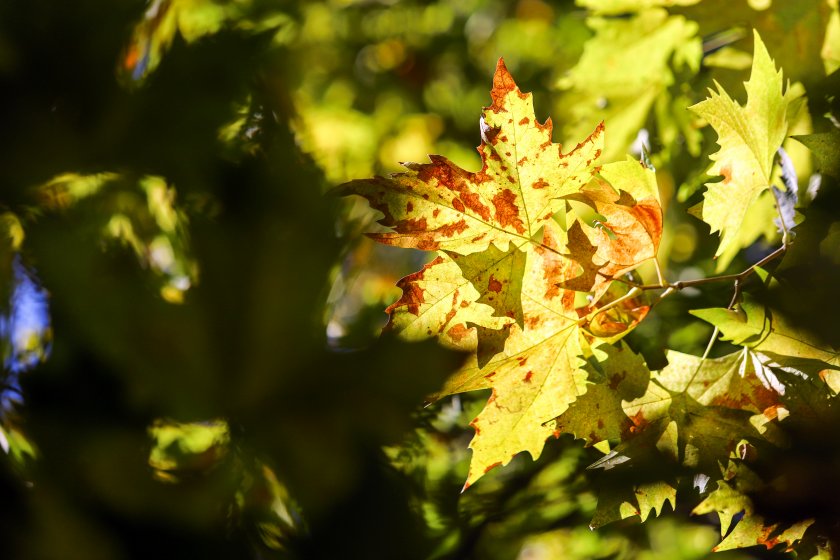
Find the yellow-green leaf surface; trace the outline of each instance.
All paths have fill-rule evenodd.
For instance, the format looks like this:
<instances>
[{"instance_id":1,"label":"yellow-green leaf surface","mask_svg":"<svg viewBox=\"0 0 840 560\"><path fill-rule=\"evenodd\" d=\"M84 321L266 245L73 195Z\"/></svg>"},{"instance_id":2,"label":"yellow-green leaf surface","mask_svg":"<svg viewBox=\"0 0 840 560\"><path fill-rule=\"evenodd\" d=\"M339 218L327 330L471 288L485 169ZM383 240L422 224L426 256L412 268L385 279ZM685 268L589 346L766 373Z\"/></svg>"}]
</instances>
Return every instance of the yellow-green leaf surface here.
<instances>
[{"instance_id":1,"label":"yellow-green leaf surface","mask_svg":"<svg viewBox=\"0 0 840 560\"><path fill-rule=\"evenodd\" d=\"M837 0L829 0L832 9L826 29L825 36L821 53L824 63L826 74L830 74L840 68L840 11Z\"/></svg>"},{"instance_id":2,"label":"yellow-green leaf surface","mask_svg":"<svg viewBox=\"0 0 840 560\"><path fill-rule=\"evenodd\" d=\"M676 488L667 482L660 481L639 484L623 490L604 492L599 495L598 504L590 524L590 529L596 529L613 522L632 517L637 515L641 522L645 522L653 511L657 517L661 514L665 504L670 502L672 509L676 509Z\"/></svg>"},{"instance_id":3,"label":"yellow-green leaf surface","mask_svg":"<svg viewBox=\"0 0 840 560\"><path fill-rule=\"evenodd\" d=\"M558 83L558 87L566 91L560 98L556 110L566 121L563 126L564 137L575 139L587 136L592 121L604 121L609 133L605 141L604 157L610 159L623 156L641 128L645 127L646 120L657 99L667 102L670 97L667 88L675 81L674 68L688 67L695 73L699 68L702 52L701 40L697 35L697 24L681 16L671 15L663 8L643 10L628 17L592 17L587 19L587 24L596 34L584 44L584 51L578 62ZM678 126L670 112L663 112L661 125L671 128ZM611 11L605 2L588 2L601 13ZM620 3L615 3L615 9L621 9ZM636 10L632 8L621 13Z\"/></svg>"},{"instance_id":4,"label":"yellow-green leaf surface","mask_svg":"<svg viewBox=\"0 0 840 560\"><path fill-rule=\"evenodd\" d=\"M600 14L615 15L657 7L686 6L698 3L701 0L577 0L576 4Z\"/></svg>"},{"instance_id":5,"label":"yellow-green leaf surface","mask_svg":"<svg viewBox=\"0 0 840 560\"><path fill-rule=\"evenodd\" d=\"M836 177L840 177L840 131L836 129L827 132L810 134L792 137L794 138L809 148L813 154L816 161L815 167L822 173Z\"/></svg>"},{"instance_id":6,"label":"yellow-green leaf surface","mask_svg":"<svg viewBox=\"0 0 840 560\"><path fill-rule=\"evenodd\" d=\"M584 369L581 323L576 312L574 292L558 288L556 284L575 272L574 264L553 250L560 245L563 231L555 225L548 225L544 239L545 247L538 247L528 255L531 265L527 268L522 284L523 327L513 324L502 352L483 367L476 357L449 379L438 396L466 391L489 388L493 391L486 407L472 423L476 435L469 446L474 450L466 485L472 484L494 466L507 464L518 452L527 451L536 459L542 451L546 439L553 434L553 428L544 423L557 415L586 390L587 373Z\"/></svg>"},{"instance_id":7,"label":"yellow-green leaf surface","mask_svg":"<svg viewBox=\"0 0 840 560\"><path fill-rule=\"evenodd\" d=\"M452 259L461 270L462 275L479 291L478 303L486 304L493 308L495 316L513 318L522 328L523 324L523 312L521 298L526 260L526 252L511 244L508 252L503 252L491 245L485 252L466 255L451 254Z\"/></svg>"},{"instance_id":8,"label":"yellow-green leaf surface","mask_svg":"<svg viewBox=\"0 0 840 560\"><path fill-rule=\"evenodd\" d=\"M575 193L593 177L603 146L603 125L598 125L589 137L567 154L563 154L560 145L552 143L550 119L541 125L535 117L532 96L519 90L501 59L493 79L492 105L484 110L481 125L482 142L478 149L483 162L482 169L476 173L463 170L442 156L430 156L431 164L406 163L409 172L371 179L351 181L339 187L339 194L360 194L385 215L379 222L394 231L372 235L385 244L427 250L441 249L464 254L485 250L493 243L504 252L511 241L518 244L532 239L564 204L560 197Z\"/></svg>"},{"instance_id":9,"label":"yellow-green leaf surface","mask_svg":"<svg viewBox=\"0 0 840 560\"><path fill-rule=\"evenodd\" d=\"M763 489L763 485L757 477L742 464L730 464L724 475L724 479L717 482L717 488L691 512L694 516L716 512L720 518L722 542L713 549L717 552L759 545L765 546L769 550L780 544L786 545L786 550L790 551L792 546L803 537L806 530L814 523L814 519L805 519L787 526L777 523L770 524L760 515L755 513L752 501L744 492L755 492ZM742 512L744 516L732 526L734 518Z\"/></svg>"},{"instance_id":10,"label":"yellow-green leaf surface","mask_svg":"<svg viewBox=\"0 0 840 560\"><path fill-rule=\"evenodd\" d=\"M501 61L494 76L491 104L481 120L483 169L476 174L461 170L443 158L431 156L432 164L410 164L408 173L351 182L339 187L339 194L360 194L385 215L380 222L394 231L372 236L383 243L438 251L438 257L422 270L401 280L402 298L387 309L391 316L389 327L407 340L436 336L444 343L473 353L463 368L454 374L433 399L456 393L484 389L493 390L486 407L471 424L475 430L467 487L496 465L506 465L514 455L524 451L538 458L548 437L558 435L549 423L587 390L589 344L616 341L630 331L645 315L649 307L623 287L612 290L613 279L655 256L662 233L662 214L654 172L633 159L597 166L604 129L599 125L591 137L566 156L551 141L550 126L535 121L531 96L520 92Z\"/></svg>"},{"instance_id":11,"label":"yellow-green leaf surface","mask_svg":"<svg viewBox=\"0 0 840 560\"><path fill-rule=\"evenodd\" d=\"M474 325L498 330L510 323L510 319L493 316L493 309L489 306L478 302L481 296L469 279L464 277L459 266L448 255L442 254L421 270L400 280L398 285L403 291L401 298L387 309L390 319L387 327L405 338L413 340L436 337L449 346L465 350L475 350L477 343L475 329L470 329Z\"/></svg>"},{"instance_id":12,"label":"yellow-green leaf surface","mask_svg":"<svg viewBox=\"0 0 840 560\"><path fill-rule=\"evenodd\" d=\"M778 394L765 386L755 370L755 362L745 351L714 359L705 359L669 350L667 356L669 364L662 370L653 374L645 395L622 404L625 413L635 425L635 431L642 431L649 425L656 423L665 429L657 447L665 453L679 458L689 467L707 466L707 471L715 468L717 461L725 460L740 440L760 436L759 428L767 419L774 418L779 403ZM676 439L666 432L675 430Z\"/></svg>"},{"instance_id":13,"label":"yellow-green leaf surface","mask_svg":"<svg viewBox=\"0 0 840 560\"><path fill-rule=\"evenodd\" d=\"M715 267L716 272L720 273L726 269L742 248L750 246L762 237L768 242L778 237L778 229L774 221L779 215L776 208L776 200L771 190L765 190L759 194L757 198L750 207L744 218L739 229L734 235L732 243L719 254Z\"/></svg>"},{"instance_id":14,"label":"yellow-green leaf surface","mask_svg":"<svg viewBox=\"0 0 840 560\"><path fill-rule=\"evenodd\" d=\"M670 503L673 510L676 508L676 488L665 482L659 481L640 485L635 488L634 493L639 506L639 515L642 522L646 521L652 511L658 516L660 515L665 503Z\"/></svg>"},{"instance_id":15,"label":"yellow-green leaf surface","mask_svg":"<svg viewBox=\"0 0 840 560\"><path fill-rule=\"evenodd\" d=\"M602 364L601 371L595 371L590 374L590 381L594 377L598 380L588 387L587 393L578 399L561 415L556 419L554 427L559 432L573 434L576 438L585 439L587 447L603 441L618 440L630 435L635 425L625 412L623 402L631 401L644 395L651 376L642 357L634 353L625 345L617 347L606 345L597 349L595 353L602 352L606 355L599 360Z\"/></svg>"},{"instance_id":16,"label":"yellow-green leaf surface","mask_svg":"<svg viewBox=\"0 0 840 560\"><path fill-rule=\"evenodd\" d=\"M745 346L768 357L778 365L792 367L810 374L814 374L824 369L840 370L840 351L824 343L817 342L803 329L793 326L780 314L774 312L746 297L737 310L714 308L690 311L692 314L718 327L723 335L723 339Z\"/></svg>"},{"instance_id":17,"label":"yellow-green leaf surface","mask_svg":"<svg viewBox=\"0 0 840 560\"><path fill-rule=\"evenodd\" d=\"M747 95L746 105L742 106L732 99L718 83L717 92L709 90L709 98L690 108L708 122L717 133L720 150L711 156L713 163L708 175L723 177L720 182L708 183L702 210L702 219L711 226L712 232L720 232L721 240L716 256L726 254L738 241L739 232L752 206L762 192L770 188L775 154L786 138L790 122L792 101L797 97L789 88L785 88L781 71L777 70L758 34L755 33L754 57L750 79L745 84Z\"/></svg>"}]
</instances>

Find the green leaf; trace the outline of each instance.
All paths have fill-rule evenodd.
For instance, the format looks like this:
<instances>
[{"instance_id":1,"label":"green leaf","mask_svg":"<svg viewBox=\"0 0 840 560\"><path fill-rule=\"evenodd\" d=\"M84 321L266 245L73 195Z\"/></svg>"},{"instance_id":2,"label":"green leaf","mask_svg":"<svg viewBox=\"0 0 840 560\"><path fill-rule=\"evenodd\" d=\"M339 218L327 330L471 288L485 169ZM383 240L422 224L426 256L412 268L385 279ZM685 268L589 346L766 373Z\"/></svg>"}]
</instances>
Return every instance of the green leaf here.
<instances>
[{"instance_id":1,"label":"green leaf","mask_svg":"<svg viewBox=\"0 0 840 560\"><path fill-rule=\"evenodd\" d=\"M621 492L611 492L599 496L597 507L589 526L594 530L610 523L635 516L640 515L640 511L633 492L629 490Z\"/></svg>"},{"instance_id":2,"label":"green leaf","mask_svg":"<svg viewBox=\"0 0 840 560\"><path fill-rule=\"evenodd\" d=\"M649 516L651 511L654 511L656 516L660 515L666 502L670 503L673 511L676 507L676 488L665 482L660 481L638 485L635 489L635 496L639 506L640 521L645 522Z\"/></svg>"},{"instance_id":3,"label":"green leaf","mask_svg":"<svg viewBox=\"0 0 840 560\"><path fill-rule=\"evenodd\" d=\"M770 524L760 515L755 513L752 500L744 493L750 491L760 491L764 486L751 471L741 464L734 466L731 463L725 474L725 480L718 481L718 487L692 511L692 515L701 515L713 512L718 514L721 525L721 536L725 536L721 543L715 547L714 551L723 551L759 545L771 549L780 544L786 544L786 550L790 551L792 546L802 538L806 530L814 523L814 519L805 519L785 527L778 523ZM738 521L727 535L735 517L743 512L743 518Z\"/></svg>"},{"instance_id":4,"label":"green leaf","mask_svg":"<svg viewBox=\"0 0 840 560\"><path fill-rule=\"evenodd\" d=\"M664 432L656 446L688 467L699 468L704 472L713 472L718 462L726 459L741 439L760 437L760 426L770 418L774 418L779 401L778 394L764 385L756 370L754 361L745 351L714 359L705 359L673 351L668 351L668 366L652 375L646 394L636 399L622 402L624 412L634 425L633 432L644 431L648 426ZM668 429L675 430L674 434L667 434Z\"/></svg>"},{"instance_id":5,"label":"green leaf","mask_svg":"<svg viewBox=\"0 0 840 560\"><path fill-rule=\"evenodd\" d=\"M792 136L797 140L810 149L813 153L816 160L816 168L822 173L836 177L840 177L840 131L835 129L828 132L797 136Z\"/></svg>"},{"instance_id":6,"label":"green leaf","mask_svg":"<svg viewBox=\"0 0 840 560\"><path fill-rule=\"evenodd\" d=\"M732 243L724 250L720 254L716 262L715 269L717 273L723 272L742 249L751 245L762 237L769 242L778 237L778 229L773 220L778 220L778 215L775 198L771 190L764 190L750 207L733 239Z\"/></svg>"},{"instance_id":7,"label":"green leaf","mask_svg":"<svg viewBox=\"0 0 840 560\"><path fill-rule=\"evenodd\" d=\"M567 138L584 138L593 121L604 121L610 133L605 142L604 157L610 159L623 156L644 124L657 98L668 97L667 88L676 81L672 67L687 66L694 72L698 71L702 53L701 41L697 35L697 24L680 16L672 15L660 8L640 10L627 18L605 17L590 17L586 22L596 35L584 44L584 51L577 64L557 84L566 91L559 108L567 116L562 135ZM662 1L642 2L619 2L586 2L587 7L597 8L596 13L624 13L652 5L667 3ZM669 113L665 119L672 123Z\"/></svg>"},{"instance_id":8,"label":"green leaf","mask_svg":"<svg viewBox=\"0 0 840 560\"><path fill-rule=\"evenodd\" d=\"M832 11L826 27L825 36L821 53L824 62L826 74L830 74L840 68L840 9L835 1L832 6Z\"/></svg>"},{"instance_id":9,"label":"green leaf","mask_svg":"<svg viewBox=\"0 0 840 560\"><path fill-rule=\"evenodd\" d=\"M746 105L742 106L732 99L718 83L716 92L709 89L710 98L689 108L709 123L717 133L720 150L711 156L713 164L708 173L713 176L723 176L722 182L708 183L702 213L703 220L711 226L712 232L721 232L721 241L715 256L732 255L731 247L739 245L739 233L749 212L761 193L770 188L775 154L784 141L790 124L791 106L797 95L789 89L785 92L782 75L776 68L757 32L750 80L744 84L748 95ZM724 269L727 263L721 259L720 267Z\"/></svg>"},{"instance_id":10,"label":"green leaf","mask_svg":"<svg viewBox=\"0 0 840 560\"><path fill-rule=\"evenodd\" d=\"M723 339L745 346L768 357L778 365L790 367L811 374L815 374L824 369L840 370L840 352L826 344L818 343L804 331L788 323L783 316L752 300L747 296L736 310L717 308L690 311L692 314L718 327L723 335Z\"/></svg>"},{"instance_id":11,"label":"green leaf","mask_svg":"<svg viewBox=\"0 0 840 560\"><path fill-rule=\"evenodd\" d=\"M686 6L698 3L701 0L577 0L575 4L593 11L598 14L611 15L623 14L628 12L639 11L657 7Z\"/></svg>"}]
</instances>

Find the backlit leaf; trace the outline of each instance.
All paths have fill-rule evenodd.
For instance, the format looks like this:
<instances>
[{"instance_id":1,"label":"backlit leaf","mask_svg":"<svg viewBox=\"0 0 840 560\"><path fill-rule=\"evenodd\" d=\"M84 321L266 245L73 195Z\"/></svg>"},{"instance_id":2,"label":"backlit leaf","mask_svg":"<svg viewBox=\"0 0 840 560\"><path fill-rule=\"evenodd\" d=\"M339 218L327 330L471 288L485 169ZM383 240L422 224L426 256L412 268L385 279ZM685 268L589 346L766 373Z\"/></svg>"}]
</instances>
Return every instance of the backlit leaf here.
<instances>
[{"instance_id":1,"label":"backlit leaf","mask_svg":"<svg viewBox=\"0 0 840 560\"><path fill-rule=\"evenodd\" d=\"M708 183L702 213L703 220L711 226L712 232L720 232L721 242L715 256L721 256L737 243L738 236L747 214L761 193L770 188L775 154L786 138L793 111L791 105L797 95L789 88L785 89L781 72L777 70L758 34L755 33L755 50L750 80L745 83L747 102L743 107L732 99L719 84L717 91L709 91L710 97L690 108L707 121L717 133L720 150L711 156L714 163L708 173L723 178L720 182Z\"/></svg>"},{"instance_id":2,"label":"backlit leaf","mask_svg":"<svg viewBox=\"0 0 840 560\"><path fill-rule=\"evenodd\" d=\"M491 93L493 104L484 111L481 123L482 142L479 148L483 164L479 172L467 172L442 156L430 156L430 164L407 163L408 172L385 178L352 181L339 187L339 194L360 194L385 215L379 223L394 229L392 233L372 234L378 241L392 245L430 250L442 249L466 254L487 249L492 241L499 249L506 250L509 242L530 241L565 203L559 198L575 193L591 179L603 147L603 126L599 125L589 137L567 154L562 153L561 146L551 142L551 119L540 125L534 114L532 95L520 92L501 59L494 77Z\"/></svg>"},{"instance_id":3,"label":"backlit leaf","mask_svg":"<svg viewBox=\"0 0 840 560\"><path fill-rule=\"evenodd\" d=\"M654 171L631 159L599 166L597 160L603 146L603 126L597 126L590 137L566 155L551 140L551 123L541 124L535 120L531 95L520 92L501 60L494 76L491 106L485 110L481 122L483 168L477 174L462 170L444 158L431 155L431 164L406 164L410 172L347 183L338 188L338 194L360 194L385 216L379 222L393 231L371 235L381 243L437 251L439 256L422 270L399 281L404 295L387 310L391 315L390 327L408 340L436 336L447 344L473 353L464 366L451 377L433 399L460 392L492 389L486 408L473 420L472 459L467 480L468 487L494 466L506 464L523 450L538 459L548 438L560 434L550 423L587 390L587 365L609 358L609 349L594 354L589 346L615 342L641 322L649 308L636 291L632 293L622 284L612 288L614 279L656 256L662 232L662 213Z\"/></svg>"},{"instance_id":4,"label":"backlit leaf","mask_svg":"<svg viewBox=\"0 0 840 560\"><path fill-rule=\"evenodd\" d=\"M586 441L587 446L593 445L605 440L618 440L628 435L635 425L625 413L623 403L641 397L645 392L649 382L650 375L642 357L634 353L623 344L618 348L606 345L596 350L607 354L602 361L602 371L596 374L602 380L589 386L587 392L570 406L568 410L556 419L554 428L562 433L570 433Z\"/></svg>"},{"instance_id":5,"label":"backlit leaf","mask_svg":"<svg viewBox=\"0 0 840 560\"><path fill-rule=\"evenodd\" d=\"M810 374L815 374L824 369L840 370L840 352L827 344L817 342L800 328L791 325L783 316L746 297L737 310L714 308L690 311L692 314L711 323L720 329L724 340L743 345L768 357L780 366L792 367Z\"/></svg>"},{"instance_id":6,"label":"backlit leaf","mask_svg":"<svg viewBox=\"0 0 840 560\"><path fill-rule=\"evenodd\" d=\"M402 297L387 309L390 319L387 327L409 339L418 340L435 336L454 348L474 350L477 343L474 330L469 329L471 325L486 327L493 330L502 328L506 324L510 323L510 319L493 317L493 309L479 302L480 295L469 280L462 275L460 266L446 255L440 255L420 271L401 279L397 285L403 290Z\"/></svg>"},{"instance_id":7,"label":"backlit leaf","mask_svg":"<svg viewBox=\"0 0 840 560\"><path fill-rule=\"evenodd\" d=\"M714 551L722 551L759 545L771 549L780 544L786 545L786 550L790 550L794 543L802 539L805 532L813 523L814 519L807 519L785 526L779 523L771 523L755 512L752 501L744 492L759 490L762 484L758 478L742 464L730 464L722 480L718 481L718 487L701 503L692 512L693 516L714 512L718 514L721 525L721 535L726 537L715 547ZM736 517L742 514L742 518L736 521Z\"/></svg>"},{"instance_id":8,"label":"backlit leaf","mask_svg":"<svg viewBox=\"0 0 840 560\"><path fill-rule=\"evenodd\" d=\"M754 362L746 352L740 352L716 359L705 359L669 350L667 355L669 363L664 369L653 374L645 395L631 401L623 401L624 412L634 425L631 431L644 431L648 425L662 426L664 421L676 431L676 446L661 439L657 446L660 450L673 455L687 466L703 468L707 472L714 471L718 461L725 460L740 440L760 436L761 421L757 422L752 417L775 418L779 395L765 386L755 369Z\"/></svg>"}]
</instances>

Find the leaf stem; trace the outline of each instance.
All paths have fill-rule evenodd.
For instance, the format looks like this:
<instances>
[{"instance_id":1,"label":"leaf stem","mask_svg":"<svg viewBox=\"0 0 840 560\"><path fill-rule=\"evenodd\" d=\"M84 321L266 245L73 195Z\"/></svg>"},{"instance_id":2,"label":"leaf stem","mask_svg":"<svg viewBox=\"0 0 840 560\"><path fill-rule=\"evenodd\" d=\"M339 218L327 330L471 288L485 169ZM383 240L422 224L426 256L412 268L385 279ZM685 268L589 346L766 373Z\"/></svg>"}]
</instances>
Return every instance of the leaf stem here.
<instances>
[{"instance_id":1,"label":"leaf stem","mask_svg":"<svg viewBox=\"0 0 840 560\"><path fill-rule=\"evenodd\" d=\"M654 265L657 276L657 278L660 284L661 284L665 283L664 276L660 265L658 261L658 259L655 255L654 260Z\"/></svg>"},{"instance_id":2,"label":"leaf stem","mask_svg":"<svg viewBox=\"0 0 840 560\"><path fill-rule=\"evenodd\" d=\"M701 359L703 360L707 359L716 340L719 334L719 327L715 326L712 334L705 350Z\"/></svg>"},{"instance_id":3,"label":"leaf stem","mask_svg":"<svg viewBox=\"0 0 840 560\"><path fill-rule=\"evenodd\" d=\"M580 320L588 323L596 316L601 313L605 312L621 304L627 300L637 296L642 291L635 287L634 287L624 295L604 306L587 315Z\"/></svg>"},{"instance_id":4,"label":"leaf stem","mask_svg":"<svg viewBox=\"0 0 840 560\"><path fill-rule=\"evenodd\" d=\"M779 224L782 231L782 246L787 246L789 238L789 230L782 212L782 206L779 193L776 188L770 188L776 202L776 208L779 219ZM790 188L786 184L786 188Z\"/></svg>"}]
</instances>

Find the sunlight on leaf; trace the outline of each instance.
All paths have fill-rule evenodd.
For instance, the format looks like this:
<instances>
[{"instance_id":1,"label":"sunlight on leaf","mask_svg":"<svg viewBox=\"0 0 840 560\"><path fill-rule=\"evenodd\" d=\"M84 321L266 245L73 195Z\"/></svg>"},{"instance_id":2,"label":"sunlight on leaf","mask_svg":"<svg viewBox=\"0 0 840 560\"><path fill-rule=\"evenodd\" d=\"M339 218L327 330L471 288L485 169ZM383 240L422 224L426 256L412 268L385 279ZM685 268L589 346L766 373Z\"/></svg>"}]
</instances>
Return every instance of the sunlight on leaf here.
<instances>
[{"instance_id":1,"label":"sunlight on leaf","mask_svg":"<svg viewBox=\"0 0 840 560\"><path fill-rule=\"evenodd\" d=\"M440 156L431 156L431 164L407 164L410 173L353 181L338 188L338 194L360 194L385 216L379 222L395 231L369 235L388 245L440 251L439 256L422 270L399 281L404 295L388 309L391 316L389 327L410 340L435 336L448 345L474 352L464 367L451 377L434 399L459 392L493 389L486 407L473 421L472 460L465 489L495 466L507 464L515 455L525 450L538 459L547 438L560 434L546 424L586 391L586 359L590 343L619 340L643 318L648 308L625 293L607 293L612 279L655 257L662 231L662 216L655 177L650 169L631 159L598 167L604 128L599 125L589 138L566 155L551 140L551 123L540 124L535 118L532 97L520 91L501 60L493 80L492 105L485 109L481 124L483 169L476 173L465 171ZM553 218L558 211L566 216L564 228ZM586 214L594 212L599 218L593 222Z\"/></svg>"},{"instance_id":2,"label":"sunlight on leaf","mask_svg":"<svg viewBox=\"0 0 840 560\"><path fill-rule=\"evenodd\" d=\"M723 176L722 182L707 183L702 212L703 220L709 224L713 233L720 232L721 241L716 253L719 258L725 254L730 258L734 255L729 249L739 246L738 239L748 213L762 192L769 189L773 175L774 157L788 134L793 104L798 95L789 87L785 87L781 72L777 70L760 37L756 31L754 56L750 80L745 83L747 102L743 107L735 101L718 85L717 91L709 91L710 97L690 109L708 122L717 132L720 150L710 157L714 163L707 173L713 176ZM729 263L722 257L717 265L720 270Z\"/></svg>"}]
</instances>

